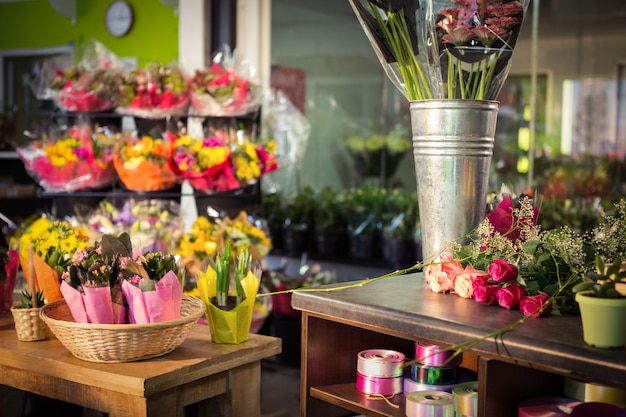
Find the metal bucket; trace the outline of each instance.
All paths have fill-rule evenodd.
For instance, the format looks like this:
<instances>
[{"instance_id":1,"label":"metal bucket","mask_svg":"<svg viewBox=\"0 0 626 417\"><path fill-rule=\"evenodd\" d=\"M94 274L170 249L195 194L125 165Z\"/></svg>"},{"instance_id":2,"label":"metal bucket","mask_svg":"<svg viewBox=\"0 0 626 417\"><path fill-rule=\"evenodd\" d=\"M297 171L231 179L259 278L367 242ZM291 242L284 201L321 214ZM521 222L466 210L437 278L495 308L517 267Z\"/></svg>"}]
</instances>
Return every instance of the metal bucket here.
<instances>
[{"instance_id":1,"label":"metal bucket","mask_svg":"<svg viewBox=\"0 0 626 417\"><path fill-rule=\"evenodd\" d=\"M459 241L476 227L484 219L498 108L498 103L494 101L462 100L447 100L423 100L410 102L410 110L422 243L422 259L425 263L432 262L438 256L446 252L450 242Z\"/></svg>"}]
</instances>

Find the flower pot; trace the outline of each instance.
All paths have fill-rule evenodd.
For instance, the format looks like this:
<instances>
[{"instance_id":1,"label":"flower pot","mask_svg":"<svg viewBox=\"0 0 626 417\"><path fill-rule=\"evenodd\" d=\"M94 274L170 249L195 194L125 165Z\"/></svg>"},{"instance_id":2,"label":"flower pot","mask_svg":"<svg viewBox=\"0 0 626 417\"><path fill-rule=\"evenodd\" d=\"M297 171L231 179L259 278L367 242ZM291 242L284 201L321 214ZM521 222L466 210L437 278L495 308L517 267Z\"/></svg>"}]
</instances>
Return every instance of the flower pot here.
<instances>
[{"instance_id":1,"label":"flower pot","mask_svg":"<svg viewBox=\"0 0 626 417\"><path fill-rule=\"evenodd\" d=\"M592 295L592 291L584 291L576 294L575 298L579 305L582 323L584 341L589 345L600 348L623 348L626 344L626 298L601 298Z\"/></svg>"},{"instance_id":2,"label":"flower pot","mask_svg":"<svg viewBox=\"0 0 626 417\"><path fill-rule=\"evenodd\" d=\"M369 259L377 255L375 252L376 244L376 235L373 233L366 233L362 234L350 234L350 254L352 258L357 259Z\"/></svg>"},{"instance_id":3,"label":"flower pot","mask_svg":"<svg viewBox=\"0 0 626 417\"><path fill-rule=\"evenodd\" d=\"M418 200L422 242L422 260L427 263L432 261L447 247L448 243L466 235L478 225L485 215L487 193L498 109L498 102L483 100L451 100L422 100L410 102L410 111L413 139L414 159L417 181Z\"/></svg>"},{"instance_id":4,"label":"flower pot","mask_svg":"<svg viewBox=\"0 0 626 417\"><path fill-rule=\"evenodd\" d=\"M50 331L47 325L40 317L40 312L43 308L20 308L12 307L11 312L13 316L18 340L23 341L35 341L50 339Z\"/></svg>"},{"instance_id":5,"label":"flower pot","mask_svg":"<svg viewBox=\"0 0 626 417\"><path fill-rule=\"evenodd\" d=\"M283 228L282 241L284 251L290 256L299 256L303 253L308 251L310 235L309 229L287 226Z\"/></svg>"},{"instance_id":6,"label":"flower pot","mask_svg":"<svg viewBox=\"0 0 626 417\"><path fill-rule=\"evenodd\" d=\"M408 260L412 254L412 250L413 246L412 242L408 239L400 237L384 236L382 244L382 250L384 259L396 267Z\"/></svg>"},{"instance_id":7,"label":"flower pot","mask_svg":"<svg viewBox=\"0 0 626 417\"><path fill-rule=\"evenodd\" d=\"M344 235L339 233L325 232L318 231L315 233L317 254L327 257L337 257L343 255L345 246L344 243Z\"/></svg>"}]
</instances>

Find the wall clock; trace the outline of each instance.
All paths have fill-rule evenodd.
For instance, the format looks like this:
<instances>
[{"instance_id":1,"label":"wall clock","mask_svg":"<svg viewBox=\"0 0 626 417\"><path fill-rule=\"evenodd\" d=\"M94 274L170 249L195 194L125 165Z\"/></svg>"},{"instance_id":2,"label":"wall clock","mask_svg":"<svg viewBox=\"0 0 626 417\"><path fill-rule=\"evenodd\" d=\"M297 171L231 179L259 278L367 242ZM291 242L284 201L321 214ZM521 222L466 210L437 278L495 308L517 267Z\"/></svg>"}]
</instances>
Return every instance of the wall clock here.
<instances>
[{"instance_id":1,"label":"wall clock","mask_svg":"<svg viewBox=\"0 0 626 417\"><path fill-rule=\"evenodd\" d=\"M134 12L130 4L126 1L118 0L111 3L107 9L105 17L105 23L107 31L113 36L118 37L122 37L129 33L132 28L134 21Z\"/></svg>"}]
</instances>

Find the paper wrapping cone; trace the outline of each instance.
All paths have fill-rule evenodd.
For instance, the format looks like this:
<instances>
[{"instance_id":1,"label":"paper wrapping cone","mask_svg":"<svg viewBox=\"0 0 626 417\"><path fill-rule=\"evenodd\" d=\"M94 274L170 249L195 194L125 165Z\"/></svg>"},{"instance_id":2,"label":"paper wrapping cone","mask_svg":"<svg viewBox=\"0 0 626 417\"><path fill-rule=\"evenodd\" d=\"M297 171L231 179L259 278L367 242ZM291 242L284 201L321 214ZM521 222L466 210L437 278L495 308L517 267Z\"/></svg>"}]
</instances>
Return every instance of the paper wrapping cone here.
<instances>
[{"instance_id":1,"label":"paper wrapping cone","mask_svg":"<svg viewBox=\"0 0 626 417\"><path fill-rule=\"evenodd\" d=\"M167 163L162 165L149 161L142 161L135 169L128 169L124 167L124 164L119 157L114 157L114 166L121 180L126 187L131 190L142 191L156 191L171 188L176 184L177 178L173 171Z\"/></svg>"},{"instance_id":2,"label":"paper wrapping cone","mask_svg":"<svg viewBox=\"0 0 626 417\"><path fill-rule=\"evenodd\" d=\"M42 291L45 302L48 303L59 300L63 298L60 288L59 277L57 272L45 262L42 258L37 255L33 255L33 262L36 287L38 291ZM30 278L31 280L28 264L28 259L23 257L20 253L20 261L25 277L27 283L30 283Z\"/></svg>"},{"instance_id":3,"label":"paper wrapping cone","mask_svg":"<svg viewBox=\"0 0 626 417\"><path fill-rule=\"evenodd\" d=\"M228 311L219 308L211 303L211 299L216 296L216 275L215 271L209 268L206 273L200 273L198 279L198 287L200 294L200 298L204 301L212 338L213 343L238 344L247 340L249 335L256 298L258 292L260 281L255 275L250 272L241 282L246 295L245 299L233 309Z\"/></svg>"}]
</instances>

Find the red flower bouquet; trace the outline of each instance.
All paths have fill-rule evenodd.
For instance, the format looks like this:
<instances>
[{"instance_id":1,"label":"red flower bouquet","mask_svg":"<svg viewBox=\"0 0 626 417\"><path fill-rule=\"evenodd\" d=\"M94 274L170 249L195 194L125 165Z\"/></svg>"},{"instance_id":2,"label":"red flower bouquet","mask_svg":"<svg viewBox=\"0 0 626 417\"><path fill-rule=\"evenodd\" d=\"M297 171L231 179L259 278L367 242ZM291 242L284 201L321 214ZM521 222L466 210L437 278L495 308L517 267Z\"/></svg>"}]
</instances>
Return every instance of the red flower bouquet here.
<instances>
[{"instance_id":1,"label":"red flower bouquet","mask_svg":"<svg viewBox=\"0 0 626 417\"><path fill-rule=\"evenodd\" d=\"M96 68L92 72L80 67L71 68L67 70L57 70L55 77L51 83L51 88L57 91L56 100L58 106L65 111L86 112L94 112L111 110L117 106L117 84L122 72L111 67L110 63L105 62L101 68Z\"/></svg>"},{"instance_id":2,"label":"red flower bouquet","mask_svg":"<svg viewBox=\"0 0 626 417\"><path fill-rule=\"evenodd\" d=\"M167 189L174 186L177 179L168 162L171 152L171 137L159 137L146 134L141 137L133 136L127 136L117 143L114 164L116 170L125 187L131 190L144 191L153 191Z\"/></svg>"},{"instance_id":3,"label":"red flower bouquet","mask_svg":"<svg viewBox=\"0 0 626 417\"><path fill-rule=\"evenodd\" d=\"M17 273L19 266L19 260L18 251L13 249L7 250L4 248L0 248L0 256L2 259L3 268L0 272L0 313L9 312L13 304L13 295L15 287Z\"/></svg>"},{"instance_id":4,"label":"red flower bouquet","mask_svg":"<svg viewBox=\"0 0 626 417\"><path fill-rule=\"evenodd\" d=\"M18 147L17 151L30 175L46 190L51 192L70 191L99 188L111 184L115 179L115 172L113 164L113 148L115 136L107 131L95 131L86 124L74 126L57 138L50 137L46 134L24 147Z\"/></svg>"},{"instance_id":5,"label":"red flower bouquet","mask_svg":"<svg viewBox=\"0 0 626 417\"><path fill-rule=\"evenodd\" d=\"M215 137L204 139L196 139L184 134L174 141L172 155L170 159L170 163L173 171L180 180L187 180L196 189L206 191L225 191L239 187L239 183L235 177L229 164L231 150Z\"/></svg>"},{"instance_id":6,"label":"red flower bouquet","mask_svg":"<svg viewBox=\"0 0 626 417\"><path fill-rule=\"evenodd\" d=\"M258 109L260 102L260 87L241 76L231 69L227 69L218 63L214 63L206 70L197 70L191 80L191 100L193 107L191 113L204 116L235 116L249 113Z\"/></svg>"},{"instance_id":7,"label":"red flower bouquet","mask_svg":"<svg viewBox=\"0 0 626 417\"><path fill-rule=\"evenodd\" d=\"M119 87L120 99L120 105L117 109L117 112L150 119L163 118L170 116L186 115L189 104L189 93L188 82L181 69L173 65L164 65L152 63L146 69L135 68L123 77L122 83Z\"/></svg>"}]
</instances>

